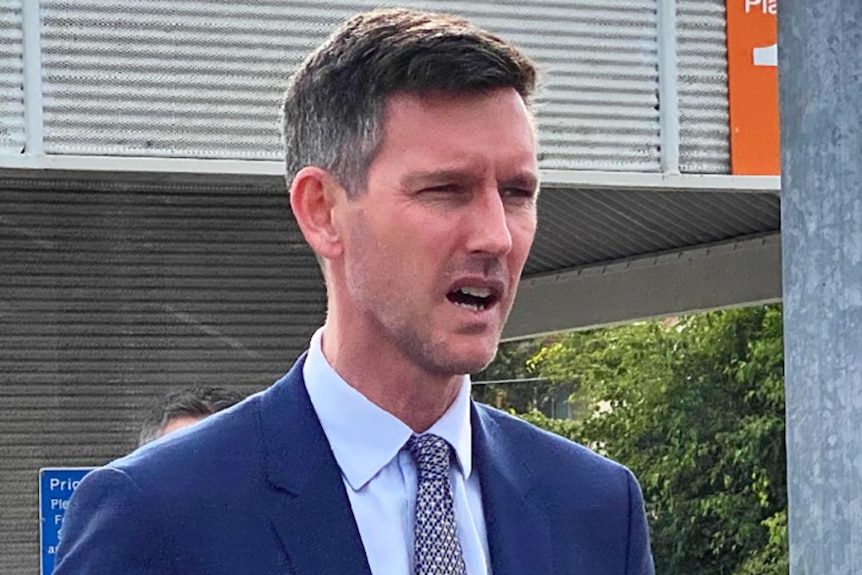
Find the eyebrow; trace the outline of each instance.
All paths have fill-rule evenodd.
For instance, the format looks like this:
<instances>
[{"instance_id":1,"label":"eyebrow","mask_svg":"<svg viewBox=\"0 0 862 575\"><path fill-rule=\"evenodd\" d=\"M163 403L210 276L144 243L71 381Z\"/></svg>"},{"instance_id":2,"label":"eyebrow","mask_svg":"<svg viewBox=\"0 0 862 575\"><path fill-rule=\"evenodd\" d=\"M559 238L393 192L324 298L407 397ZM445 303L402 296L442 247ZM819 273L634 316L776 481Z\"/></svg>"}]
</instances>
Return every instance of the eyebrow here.
<instances>
[{"instance_id":1,"label":"eyebrow","mask_svg":"<svg viewBox=\"0 0 862 575\"><path fill-rule=\"evenodd\" d=\"M539 181L537 176L531 172L522 172L502 182L502 187L512 187L528 189L537 193L539 190Z\"/></svg>"},{"instance_id":2,"label":"eyebrow","mask_svg":"<svg viewBox=\"0 0 862 575\"><path fill-rule=\"evenodd\" d=\"M467 181L471 183L476 179L469 169L443 169L439 170L414 172L406 174L402 179L401 183L403 187L410 189L426 186L432 184L449 181Z\"/></svg>"},{"instance_id":3,"label":"eyebrow","mask_svg":"<svg viewBox=\"0 0 862 575\"><path fill-rule=\"evenodd\" d=\"M404 175L400 183L404 188L411 189L437 183L452 181L465 182L472 184L478 179L471 169L446 169L424 172L415 172ZM499 183L501 188L515 187L529 189L537 192L539 187L538 176L530 171L526 171L515 174Z\"/></svg>"}]
</instances>

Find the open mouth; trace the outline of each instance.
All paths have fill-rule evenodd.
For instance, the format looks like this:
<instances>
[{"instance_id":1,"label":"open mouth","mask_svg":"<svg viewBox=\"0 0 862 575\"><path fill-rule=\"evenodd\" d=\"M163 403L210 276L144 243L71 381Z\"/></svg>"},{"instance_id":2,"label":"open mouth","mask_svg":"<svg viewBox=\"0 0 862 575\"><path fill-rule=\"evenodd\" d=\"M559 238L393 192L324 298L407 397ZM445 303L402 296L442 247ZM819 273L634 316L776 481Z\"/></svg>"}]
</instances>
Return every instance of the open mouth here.
<instances>
[{"instance_id":1,"label":"open mouth","mask_svg":"<svg viewBox=\"0 0 862 575\"><path fill-rule=\"evenodd\" d=\"M483 311L491 307L500 300L499 290L488 287L474 286L464 286L455 289L449 292L446 297L452 303L458 306L474 311Z\"/></svg>"}]
</instances>

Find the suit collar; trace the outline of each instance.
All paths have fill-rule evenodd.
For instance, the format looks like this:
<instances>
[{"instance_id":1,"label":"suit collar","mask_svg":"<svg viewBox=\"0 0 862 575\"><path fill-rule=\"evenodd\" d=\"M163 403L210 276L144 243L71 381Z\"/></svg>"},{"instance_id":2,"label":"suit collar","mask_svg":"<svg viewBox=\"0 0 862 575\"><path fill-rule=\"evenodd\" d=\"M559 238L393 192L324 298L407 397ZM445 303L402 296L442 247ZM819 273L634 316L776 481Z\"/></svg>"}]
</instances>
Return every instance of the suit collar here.
<instances>
[{"instance_id":1,"label":"suit collar","mask_svg":"<svg viewBox=\"0 0 862 575\"><path fill-rule=\"evenodd\" d=\"M303 356L298 360L289 373L261 395L260 420L263 446L265 450L264 463L267 480L278 491L269 506L270 519L284 546L292 573L299 575L316 575L323 573L371 575L365 552L339 469L307 394L302 377Z\"/></svg>"},{"instance_id":2,"label":"suit collar","mask_svg":"<svg viewBox=\"0 0 862 575\"><path fill-rule=\"evenodd\" d=\"M551 537L549 518L531 501L531 490L537 479L516 447L523 449L524 445L515 445L510 434L504 434L488 407L472 404L472 426L474 453L474 465L479 474L492 568L493 573L501 575L526 573L551 574Z\"/></svg>"},{"instance_id":3,"label":"suit collar","mask_svg":"<svg viewBox=\"0 0 862 575\"><path fill-rule=\"evenodd\" d=\"M262 394L260 412L262 439L265 449L265 463L267 478L273 485L295 495L300 494L311 478L315 476L319 469L332 459L330 448L305 390L301 370L305 360L304 353L287 374Z\"/></svg>"}]
</instances>

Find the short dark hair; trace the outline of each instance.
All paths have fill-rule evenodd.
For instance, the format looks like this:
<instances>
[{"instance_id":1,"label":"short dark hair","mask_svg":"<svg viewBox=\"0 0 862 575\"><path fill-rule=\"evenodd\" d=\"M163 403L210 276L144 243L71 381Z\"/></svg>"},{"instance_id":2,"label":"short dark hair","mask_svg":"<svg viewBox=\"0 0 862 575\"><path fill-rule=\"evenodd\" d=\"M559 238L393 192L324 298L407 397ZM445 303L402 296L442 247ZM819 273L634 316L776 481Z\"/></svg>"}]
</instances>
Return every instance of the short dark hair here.
<instances>
[{"instance_id":1,"label":"short dark hair","mask_svg":"<svg viewBox=\"0 0 862 575\"><path fill-rule=\"evenodd\" d=\"M193 417L202 419L217 412L227 408L243 400L245 396L238 392L219 387L210 387L197 386L178 390L172 391L163 396L152 408L148 416L143 423L139 437L138 446L143 445L159 437L170 422L174 419L181 417Z\"/></svg>"},{"instance_id":2,"label":"short dark hair","mask_svg":"<svg viewBox=\"0 0 862 575\"><path fill-rule=\"evenodd\" d=\"M511 44L461 18L451 15L398 8L373 10L350 18L307 58L291 78L282 105L282 124L288 185L299 170L306 166L316 166L329 171L353 197L365 189L367 172L382 139L382 118L387 100L394 93L469 93L511 87L519 93L528 107L537 82L536 65Z\"/></svg>"}]
</instances>

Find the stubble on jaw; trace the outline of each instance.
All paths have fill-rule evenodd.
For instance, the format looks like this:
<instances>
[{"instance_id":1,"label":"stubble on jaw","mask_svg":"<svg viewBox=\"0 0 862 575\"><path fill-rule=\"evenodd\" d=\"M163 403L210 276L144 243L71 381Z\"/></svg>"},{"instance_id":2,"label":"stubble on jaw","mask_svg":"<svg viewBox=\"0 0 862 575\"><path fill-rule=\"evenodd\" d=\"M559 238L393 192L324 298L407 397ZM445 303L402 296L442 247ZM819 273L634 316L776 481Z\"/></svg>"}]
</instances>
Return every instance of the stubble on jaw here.
<instances>
[{"instance_id":1,"label":"stubble on jaw","mask_svg":"<svg viewBox=\"0 0 862 575\"><path fill-rule=\"evenodd\" d=\"M495 338L492 351L485 357L475 357L459 359L454 357L446 359L447 355L457 355L457 349L454 354L447 349L452 344L447 342L430 342L423 339L416 334L395 334L403 353L407 357L425 373L436 378L451 378L480 372L491 363L496 355L499 343L499 334Z\"/></svg>"}]
</instances>

